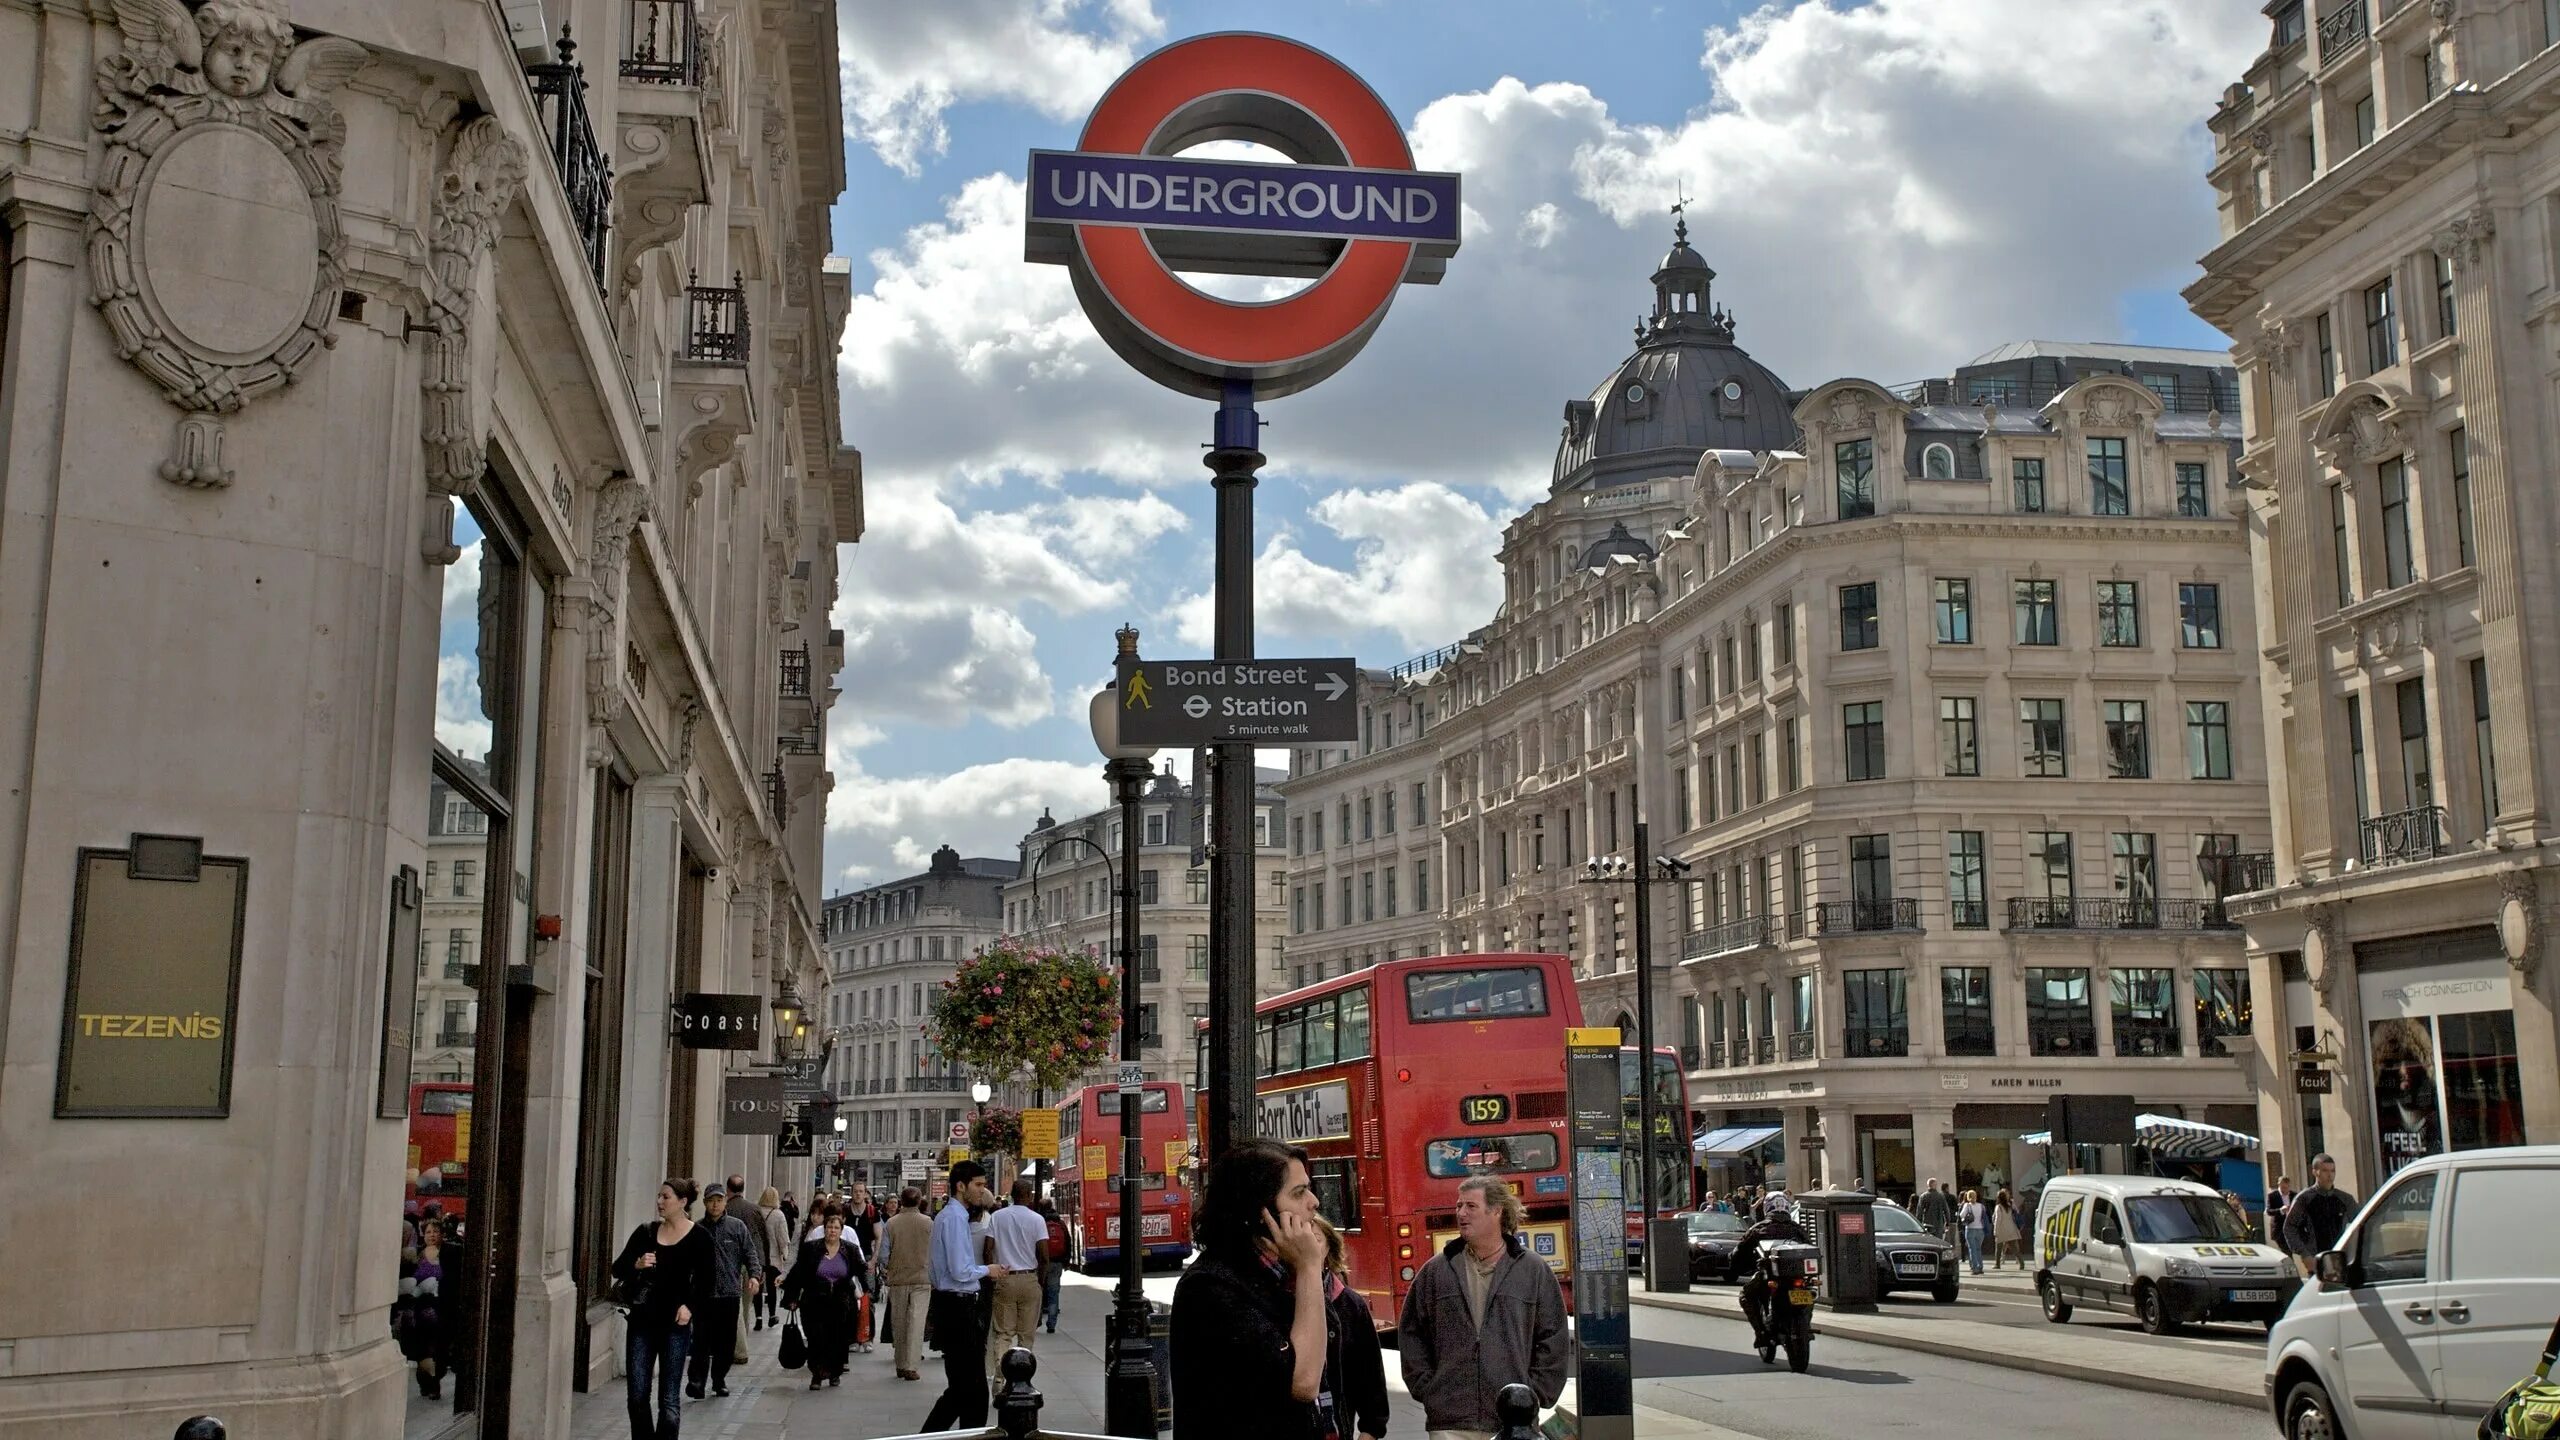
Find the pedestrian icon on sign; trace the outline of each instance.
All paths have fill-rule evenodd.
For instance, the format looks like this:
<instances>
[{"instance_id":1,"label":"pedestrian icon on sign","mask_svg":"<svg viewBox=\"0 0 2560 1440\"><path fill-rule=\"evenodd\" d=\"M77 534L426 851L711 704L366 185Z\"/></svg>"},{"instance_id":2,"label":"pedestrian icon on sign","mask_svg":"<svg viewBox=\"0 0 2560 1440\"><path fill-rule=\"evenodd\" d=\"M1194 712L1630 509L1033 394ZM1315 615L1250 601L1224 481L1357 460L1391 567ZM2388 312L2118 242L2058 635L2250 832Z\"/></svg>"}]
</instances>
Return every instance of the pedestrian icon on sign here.
<instances>
[{"instance_id":1,"label":"pedestrian icon on sign","mask_svg":"<svg viewBox=\"0 0 2560 1440\"><path fill-rule=\"evenodd\" d=\"M1124 709L1153 709L1149 693L1150 688L1143 672L1137 672L1130 675Z\"/></svg>"}]
</instances>

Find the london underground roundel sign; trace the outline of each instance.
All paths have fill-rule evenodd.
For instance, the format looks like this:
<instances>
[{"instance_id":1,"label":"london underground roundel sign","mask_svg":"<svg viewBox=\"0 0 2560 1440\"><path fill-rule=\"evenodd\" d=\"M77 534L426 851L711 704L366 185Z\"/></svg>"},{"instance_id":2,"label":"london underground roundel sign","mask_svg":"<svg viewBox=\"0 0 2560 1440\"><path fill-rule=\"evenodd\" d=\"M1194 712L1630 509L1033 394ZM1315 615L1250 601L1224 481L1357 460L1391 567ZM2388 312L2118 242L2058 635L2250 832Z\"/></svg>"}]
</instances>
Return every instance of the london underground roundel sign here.
<instances>
[{"instance_id":1,"label":"london underground roundel sign","mask_svg":"<svg viewBox=\"0 0 2560 1440\"><path fill-rule=\"evenodd\" d=\"M1028 173L1026 259L1068 266L1079 301L1105 340L1130 365L1174 390L1213 399L1241 380L1264 399L1301 391L1341 369L1376 329L1401 283L1436 283L1460 241L1459 176L1418 170L1396 118L1364 81L1338 62L1306 45L1261 33L1219 33L1179 41L1144 58L1118 79L1094 109L1074 151L1034 151ZM1255 303L1214 297L1185 282L1176 271L1312 278L1314 283L1283 299ZM1187 158L1178 152L1213 140L1254 141L1291 157L1288 164Z\"/></svg>"}]
</instances>

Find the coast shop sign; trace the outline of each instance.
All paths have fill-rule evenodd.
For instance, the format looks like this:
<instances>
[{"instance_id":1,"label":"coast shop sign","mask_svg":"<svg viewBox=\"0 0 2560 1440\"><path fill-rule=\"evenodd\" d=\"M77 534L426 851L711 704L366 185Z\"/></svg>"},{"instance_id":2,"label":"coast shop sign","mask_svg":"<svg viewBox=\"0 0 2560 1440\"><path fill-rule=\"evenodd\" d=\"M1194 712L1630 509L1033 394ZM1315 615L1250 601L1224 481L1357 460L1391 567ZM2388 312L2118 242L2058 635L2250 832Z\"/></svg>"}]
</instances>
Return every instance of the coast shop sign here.
<instances>
[{"instance_id":1,"label":"coast shop sign","mask_svg":"<svg viewBox=\"0 0 2560 1440\"><path fill-rule=\"evenodd\" d=\"M1396 117L1355 73L1310 46L1268 34L1218 33L1178 41L1139 61L1110 88L1091 114L1074 151L1039 151L1029 157L1025 259L1066 265L1082 307L1115 353L1146 376L1188 395L1219 400L1239 381L1264 400L1298 392L1341 370L1373 333L1403 283L1437 283L1461 239L1459 176L1419 171ZM1176 271L1309 278L1315 283L1276 301L1229 301L1191 287ZM1219 138L1252 140L1288 155L1289 164L1189 158L1179 152Z\"/></svg>"},{"instance_id":2,"label":"coast shop sign","mask_svg":"<svg viewBox=\"0 0 2560 1440\"><path fill-rule=\"evenodd\" d=\"M55 1102L56 1117L220 1118L228 1115L245 911L247 860L204 856L194 840L137 835L129 850L82 848L77 855L68 977Z\"/></svg>"}]
</instances>

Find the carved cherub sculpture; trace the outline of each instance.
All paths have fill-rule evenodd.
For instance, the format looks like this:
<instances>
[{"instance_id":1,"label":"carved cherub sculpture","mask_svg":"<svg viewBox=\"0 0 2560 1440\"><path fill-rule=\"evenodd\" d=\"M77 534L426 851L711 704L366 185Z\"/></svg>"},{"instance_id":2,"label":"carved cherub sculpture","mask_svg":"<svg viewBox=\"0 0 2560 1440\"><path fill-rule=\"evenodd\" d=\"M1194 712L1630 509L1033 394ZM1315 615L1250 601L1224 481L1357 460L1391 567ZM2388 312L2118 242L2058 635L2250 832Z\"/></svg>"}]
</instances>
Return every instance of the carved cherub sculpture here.
<instances>
[{"instance_id":1,"label":"carved cherub sculpture","mask_svg":"<svg viewBox=\"0 0 2560 1440\"><path fill-rule=\"evenodd\" d=\"M181 0L114 0L114 7L127 41L127 55L148 85L186 93L211 93L238 102L261 100L276 112L309 123L309 106L317 104L366 64L368 53L357 43L332 36L300 40L276 0L207 0L191 14Z\"/></svg>"}]
</instances>

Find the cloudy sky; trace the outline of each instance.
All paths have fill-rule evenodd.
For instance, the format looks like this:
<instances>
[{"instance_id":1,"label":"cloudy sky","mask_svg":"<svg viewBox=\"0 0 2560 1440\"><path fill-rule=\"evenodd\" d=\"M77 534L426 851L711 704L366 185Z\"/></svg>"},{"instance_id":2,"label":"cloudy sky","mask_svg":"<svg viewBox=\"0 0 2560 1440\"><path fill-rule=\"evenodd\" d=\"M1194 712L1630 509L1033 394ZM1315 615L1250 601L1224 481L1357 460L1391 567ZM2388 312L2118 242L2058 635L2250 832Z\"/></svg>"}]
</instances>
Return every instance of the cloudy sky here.
<instances>
[{"instance_id":1,"label":"cloudy sky","mask_svg":"<svg viewBox=\"0 0 2560 1440\"><path fill-rule=\"evenodd\" d=\"M1023 263L1021 180L1027 150L1072 147L1089 104L1133 59L1187 34L1277 27L1359 70L1404 122L1421 166L1464 174L1465 242L1439 287L1407 287L1362 358L1318 390L1263 406L1268 465L1257 495L1259 631L1264 654L1349 654L1384 665L1464 635L1500 598L1490 558L1502 524L1544 490L1566 399L1586 394L1627 355L1679 193L1745 347L1797 388L1852 373L1890 384L1943 373L1997 344L2021 337L2221 346L2175 298L2214 236L2203 117L2266 39L2256 6L2209 0L1297 0L1283 7L1191 0L840 0L849 185L834 226L858 293L839 362L848 437L865 452L869 533L846 553L840 607L848 654L832 737L827 890L850 888L916 869L943 842L1002 856L1046 805L1067 815L1105 799L1084 715L1124 620L1140 626L1150 655L1206 654L1211 522L1202 453L1210 409L1138 378L1102 348L1057 269Z\"/></svg>"}]
</instances>

